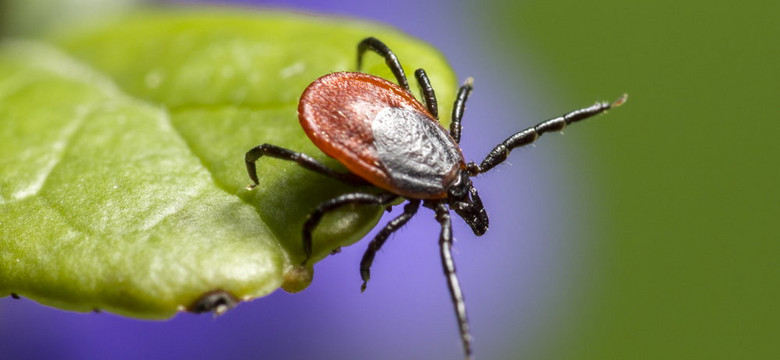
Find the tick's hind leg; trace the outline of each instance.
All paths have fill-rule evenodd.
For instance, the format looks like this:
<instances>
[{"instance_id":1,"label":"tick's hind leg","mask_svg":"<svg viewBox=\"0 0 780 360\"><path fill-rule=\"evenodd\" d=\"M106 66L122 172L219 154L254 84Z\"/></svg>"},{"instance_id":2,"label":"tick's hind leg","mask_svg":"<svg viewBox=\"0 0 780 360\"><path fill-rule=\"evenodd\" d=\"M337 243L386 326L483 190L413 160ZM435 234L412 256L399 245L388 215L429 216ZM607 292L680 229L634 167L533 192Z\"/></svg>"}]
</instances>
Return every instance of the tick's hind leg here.
<instances>
[{"instance_id":1,"label":"tick's hind leg","mask_svg":"<svg viewBox=\"0 0 780 360\"><path fill-rule=\"evenodd\" d=\"M341 181L350 185L358 186L369 185L366 181L356 175L349 173L342 173L331 169L307 155L302 153L296 152L270 144L262 144L252 149L246 153L245 158L246 165L249 176L254 183L252 187L259 185L255 162L263 156L267 156L290 161L294 161L305 168Z\"/></svg>"},{"instance_id":2,"label":"tick's hind leg","mask_svg":"<svg viewBox=\"0 0 780 360\"><path fill-rule=\"evenodd\" d=\"M393 202L397 197L397 195L386 193L381 194L355 193L348 193L326 201L318 206L309 216L303 226L302 242L305 258L302 265L306 265L312 254L312 233L319 223L323 216L327 213L335 210L346 205L372 205L385 206Z\"/></svg>"},{"instance_id":3,"label":"tick's hind leg","mask_svg":"<svg viewBox=\"0 0 780 360\"><path fill-rule=\"evenodd\" d=\"M362 66L362 59L366 50L372 50L384 58L386 63L396 78L399 85L407 91L411 93L409 84L404 71L396 55L381 41L373 37L368 37L360 42L358 45L357 58L357 70L359 71Z\"/></svg>"},{"instance_id":4,"label":"tick's hind leg","mask_svg":"<svg viewBox=\"0 0 780 360\"><path fill-rule=\"evenodd\" d=\"M360 265L360 272L363 283L361 286L361 292L365 291L367 283L370 278L370 269L377 251L379 251L389 236L394 232L403 226L414 216L418 209L420 204L420 200L410 199L408 203L405 205L403 214L390 221L372 240L369 245L362 258Z\"/></svg>"}]
</instances>

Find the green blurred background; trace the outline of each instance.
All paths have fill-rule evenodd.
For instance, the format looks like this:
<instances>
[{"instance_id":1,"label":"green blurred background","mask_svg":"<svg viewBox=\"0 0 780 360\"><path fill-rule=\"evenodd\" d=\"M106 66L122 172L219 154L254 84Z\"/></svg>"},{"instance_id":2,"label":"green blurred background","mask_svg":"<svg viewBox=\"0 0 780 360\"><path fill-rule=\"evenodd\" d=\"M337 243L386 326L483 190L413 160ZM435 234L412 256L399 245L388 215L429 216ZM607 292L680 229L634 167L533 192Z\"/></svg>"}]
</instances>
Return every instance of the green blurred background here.
<instances>
[{"instance_id":1,"label":"green blurred background","mask_svg":"<svg viewBox=\"0 0 780 360\"><path fill-rule=\"evenodd\" d=\"M582 286L588 300L567 321L571 339L552 339L546 355L555 359L780 359L780 218L780 154L778 100L780 84L780 1L632 1L601 0L593 1L507 1L479 5L483 34L493 48L505 48L504 66L516 61L542 72L533 84L541 99L570 98L587 105L596 96L616 96L616 90L629 93L629 103L609 115L610 121L593 121L576 129L578 137L567 140L563 151L587 148L594 160L581 166L590 187L604 189L596 196L581 195L598 206L592 234L605 235L589 241L598 263L589 278L598 280Z\"/></svg>"}]
</instances>

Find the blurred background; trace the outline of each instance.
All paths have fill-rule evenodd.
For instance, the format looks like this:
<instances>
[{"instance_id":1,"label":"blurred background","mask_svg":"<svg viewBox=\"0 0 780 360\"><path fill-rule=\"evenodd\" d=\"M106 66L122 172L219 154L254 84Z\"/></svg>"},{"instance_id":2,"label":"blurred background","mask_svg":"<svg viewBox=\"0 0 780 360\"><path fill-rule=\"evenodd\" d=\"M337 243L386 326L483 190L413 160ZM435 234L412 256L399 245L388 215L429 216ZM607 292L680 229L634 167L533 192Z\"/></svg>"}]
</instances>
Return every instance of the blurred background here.
<instances>
[{"instance_id":1,"label":"blurred background","mask_svg":"<svg viewBox=\"0 0 780 360\"><path fill-rule=\"evenodd\" d=\"M475 180L491 217L491 230L477 239L461 221L455 220L456 259L469 310L477 359L780 359L780 189L780 118L776 102L780 93L780 2L680 1L627 2L614 0L572 1L390 1L221 1L218 6L275 7L306 13L355 17L389 24L432 44L447 56L461 81L472 75L476 84L464 120L463 146L467 159L478 160L511 133L564 112L629 93L628 104L607 114L540 139L535 146L514 151L509 163ZM429 210L422 213L390 240L376 260L369 289L361 295L358 263L368 241L360 242L317 264L315 282L301 294L279 292L240 306L222 316L182 314L163 322L128 319L109 314L77 314L44 307L26 299L0 298L0 353L3 359L149 359L210 358L233 359L458 359L462 352L437 250L438 229ZM31 15L48 8L51 19L66 12L81 16L100 6L129 6L129 1L103 2L70 0L56 6L47 1L0 2L5 34L35 33L42 18ZM191 6L207 2L179 2L173 6Z\"/></svg>"}]
</instances>

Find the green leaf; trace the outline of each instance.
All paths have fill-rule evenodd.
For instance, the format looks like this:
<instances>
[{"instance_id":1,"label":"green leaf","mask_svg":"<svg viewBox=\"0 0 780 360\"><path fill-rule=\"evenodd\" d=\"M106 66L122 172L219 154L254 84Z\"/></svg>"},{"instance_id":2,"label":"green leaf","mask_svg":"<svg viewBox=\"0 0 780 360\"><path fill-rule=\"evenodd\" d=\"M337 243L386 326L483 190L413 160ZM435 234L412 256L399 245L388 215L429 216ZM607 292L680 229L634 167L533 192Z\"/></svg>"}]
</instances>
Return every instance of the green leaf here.
<instances>
[{"instance_id":1,"label":"green leaf","mask_svg":"<svg viewBox=\"0 0 780 360\"><path fill-rule=\"evenodd\" d=\"M419 66L427 69L442 104L451 105L457 83L442 56L428 46L385 27L351 20L314 18L280 13L212 11L147 12L39 42L6 41L0 45L0 278L0 293L15 293L52 306L81 311L99 309L137 317L167 317L179 310L190 308L207 293L220 290L239 300L263 296L282 286L289 291L305 289L311 278L311 268L302 269L301 227L308 214L323 200L357 190L284 161L264 158L257 162L261 185L251 191L242 156L253 146L267 142L310 154L333 167L343 169L335 160L326 157L310 143L297 122L297 98L310 81L329 72L354 70L356 43L366 36L377 36L393 48L410 73ZM315 233L314 260L322 259L333 250L359 240L376 224L384 209L364 206L345 209L325 218ZM380 56L368 55L365 71L392 78Z\"/></svg>"}]
</instances>

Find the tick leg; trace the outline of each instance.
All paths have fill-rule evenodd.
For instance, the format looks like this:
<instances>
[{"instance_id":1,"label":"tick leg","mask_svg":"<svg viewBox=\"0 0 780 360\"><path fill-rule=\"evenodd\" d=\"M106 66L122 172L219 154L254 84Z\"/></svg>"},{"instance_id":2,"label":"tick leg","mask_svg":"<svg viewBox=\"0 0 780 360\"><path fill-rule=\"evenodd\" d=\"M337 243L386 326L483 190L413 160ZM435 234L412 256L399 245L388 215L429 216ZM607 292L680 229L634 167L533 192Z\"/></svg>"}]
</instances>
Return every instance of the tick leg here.
<instances>
[{"instance_id":1,"label":"tick leg","mask_svg":"<svg viewBox=\"0 0 780 360\"><path fill-rule=\"evenodd\" d=\"M434 118L438 119L438 106L434 90L426 73L424 69L420 68L415 71L415 76L423 96L424 102L428 110L434 117Z\"/></svg>"},{"instance_id":2,"label":"tick leg","mask_svg":"<svg viewBox=\"0 0 780 360\"><path fill-rule=\"evenodd\" d=\"M252 149L246 153L245 158L246 165L249 176L254 183L251 187L259 185L255 163L260 157L265 156L291 161L294 161L305 168L341 181L350 185L360 186L369 184L365 180L351 173L343 173L335 171L305 154L296 152L270 144L262 144Z\"/></svg>"},{"instance_id":3,"label":"tick leg","mask_svg":"<svg viewBox=\"0 0 780 360\"><path fill-rule=\"evenodd\" d=\"M465 109L465 105L468 98L473 89L473 78L468 78L464 84L460 88L453 106L452 119L450 126L450 134L457 143L460 143L461 137L461 121Z\"/></svg>"},{"instance_id":4,"label":"tick leg","mask_svg":"<svg viewBox=\"0 0 780 360\"><path fill-rule=\"evenodd\" d=\"M324 215L341 207L347 205L375 205L384 206L393 202L397 197L397 195L388 193L379 194L357 193L348 193L326 201L318 206L309 216L303 226L302 241L305 258L302 264L306 265L312 254L312 232L317 226Z\"/></svg>"},{"instance_id":5,"label":"tick leg","mask_svg":"<svg viewBox=\"0 0 780 360\"><path fill-rule=\"evenodd\" d=\"M390 69L396 78L399 85L407 91L411 93L409 84L404 71L397 57L383 42L373 37L368 37L360 42L358 45L357 60L357 69L360 70L362 66L362 59L366 50L372 50L384 58L386 64Z\"/></svg>"},{"instance_id":6,"label":"tick leg","mask_svg":"<svg viewBox=\"0 0 780 360\"><path fill-rule=\"evenodd\" d=\"M389 236L391 234L406 224L415 214L419 208L420 200L410 199L408 203L405 205L403 214L390 221L374 238L370 243L362 258L360 265L360 272L363 283L361 286L361 292L365 291L367 283L370 278L370 269L377 251L379 251Z\"/></svg>"},{"instance_id":7,"label":"tick leg","mask_svg":"<svg viewBox=\"0 0 780 360\"><path fill-rule=\"evenodd\" d=\"M569 124L586 119L623 104L627 100L627 95L624 95L612 103L604 102L599 102L589 107L576 110L559 117L547 120L536 125L516 133L494 148L487 156L478 167L474 164L469 164L469 171L475 174L485 172L506 160L512 149L532 143L544 133L563 130Z\"/></svg>"},{"instance_id":8,"label":"tick leg","mask_svg":"<svg viewBox=\"0 0 780 360\"><path fill-rule=\"evenodd\" d=\"M450 212L442 202L435 205L436 220L441 224L441 230L439 243L440 247L440 254L444 272L446 277L451 297L455 310L462 342L467 359L472 359L472 353L471 344L472 340L469 328L464 297L457 278L455 266L451 251L451 247L453 242Z\"/></svg>"}]
</instances>

